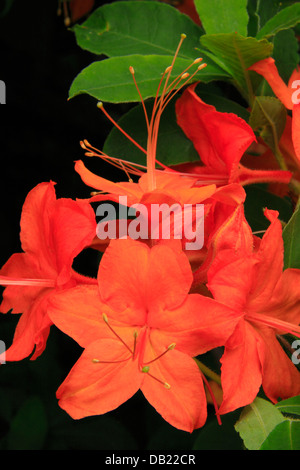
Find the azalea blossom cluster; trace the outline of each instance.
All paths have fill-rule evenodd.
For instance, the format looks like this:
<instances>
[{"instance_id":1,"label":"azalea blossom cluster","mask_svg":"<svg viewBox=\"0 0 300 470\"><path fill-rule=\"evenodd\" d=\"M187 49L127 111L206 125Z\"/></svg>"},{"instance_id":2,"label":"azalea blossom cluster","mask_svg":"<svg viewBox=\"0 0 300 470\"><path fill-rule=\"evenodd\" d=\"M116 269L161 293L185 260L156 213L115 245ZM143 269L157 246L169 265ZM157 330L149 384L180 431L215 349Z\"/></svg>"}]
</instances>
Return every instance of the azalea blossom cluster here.
<instances>
[{"instance_id":1,"label":"azalea blossom cluster","mask_svg":"<svg viewBox=\"0 0 300 470\"><path fill-rule=\"evenodd\" d=\"M82 354L56 392L60 407L75 419L106 413L120 406L139 390L163 418L177 428L190 432L206 423L208 395L215 406L217 417L251 403L262 389L271 402L300 394L300 372L285 349L286 335L300 338L300 269L283 269L283 253L282 225L277 212L266 208L264 214L269 225L262 238L253 232L244 214L245 185L260 182L288 184L293 175L292 171L279 169L251 169L240 163L248 148L257 141L250 125L236 115L217 111L214 107L203 102L196 92L196 83L187 84L191 76L186 70L172 82L171 75L178 50L172 64L163 73L150 117L145 113L148 135L145 166L110 157L97 150L86 141L81 144L89 156L100 156L123 168L129 180L117 183L92 173L82 161L76 161L75 168L83 182L94 190L89 198L78 200L56 198L54 182L42 182L31 190L22 209L20 238L23 252L13 254L0 271L0 283L5 286L0 312L21 314L12 343L5 353L7 361L19 361L30 356L34 360L44 352L52 324L71 337L83 348ZM119 202L121 196L128 206L142 204L150 209L153 204L203 206L203 245L192 250L186 248L185 239L174 236L176 226L169 237L145 237L134 240L129 234L101 240L97 236L96 214L91 203ZM157 161L156 151L160 117L171 98L180 90L184 90L176 102L177 123L199 152L199 162L170 168ZM200 356L215 349L220 353L220 380L222 396L216 400ZM73 270L74 259L88 247L102 253L97 278L89 277ZM191 64L201 71L200 59ZM106 113L102 102L98 107Z\"/></svg>"}]
</instances>

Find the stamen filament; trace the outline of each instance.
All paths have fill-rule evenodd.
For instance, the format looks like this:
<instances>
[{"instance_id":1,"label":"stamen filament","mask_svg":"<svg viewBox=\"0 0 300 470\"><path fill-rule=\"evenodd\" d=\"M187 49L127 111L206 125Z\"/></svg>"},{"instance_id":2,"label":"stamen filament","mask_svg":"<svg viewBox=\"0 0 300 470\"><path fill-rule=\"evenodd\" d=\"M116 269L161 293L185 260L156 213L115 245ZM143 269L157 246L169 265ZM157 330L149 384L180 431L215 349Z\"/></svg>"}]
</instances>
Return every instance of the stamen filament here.
<instances>
[{"instance_id":1,"label":"stamen filament","mask_svg":"<svg viewBox=\"0 0 300 470\"><path fill-rule=\"evenodd\" d=\"M118 339L123 343L126 348L130 351L131 355L135 354L134 353L131 349L124 341L115 331L110 325L108 321L107 315L104 312L102 315L103 319L109 328Z\"/></svg>"},{"instance_id":2,"label":"stamen filament","mask_svg":"<svg viewBox=\"0 0 300 470\"><path fill-rule=\"evenodd\" d=\"M284 331L300 338L300 326L275 318L270 317L267 315L262 314L258 313L254 313L250 312L252 313L247 313L245 318L251 321L255 321L259 323L261 323L270 327L276 329Z\"/></svg>"},{"instance_id":3,"label":"stamen filament","mask_svg":"<svg viewBox=\"0 0 300 470\"><path fill-rule=\"evenodd\" d=\"M135 145L143 152L146 154L147 153L145 149L139 144L123 129L121 127L108 113L105 109L103 104L102 102L98 102L97 107L102 110L102 111L105 115L113 124L118 130L122 133Z\"/></svg>"},{"instance_id":4,"label":"stamen filament","mask_svg":"<svg viewBox=\"0 0 300 470\"><path fill-rule=\"evenodd\" d=\"M201 372L203 380L204 381L207 388L212 399L216 414L216 417L219 425L223 425L222 424L221 420L217 403L214 395L208 381L203 373Z\"/></svg>"},{"instance_id":5,"label":"stamen filament","mask_svg":"<svg viewBox=\"0 0 300 470\"><path fill-rule=\"evenodd\" d=\"M0 285L4 285L7 286L11 285L30 286L52 287L55 287L55 280L51 279L35 279L17 278L2 276L0 276Z\"/></svg>"},{"instance_id":6,"label":"stamen filament","mask_svg":"<svg viewBox=\"0 0 300 470\"><path fill-rule=\"evenodd\" d=\"M103 361L95 358L93 359L92 360L93 363L100 363L107 364L114 363L112 364L116 363L120 363L128 361L131 357L131 356L127 358L122 360L114 361Z\"/></svg>"},{"instance_id":7,"label":"stamen filament","mask_svg":"<svg viewBox=\"0 0 300 470\"><path fill-rule=\"evenodd\" d=\"M171 343L173 344L170 344L166 350L158 356L152 360L147 362L144 362L144 364L150 364L159 359L169 351L175 348L176 344L175 343Z\"/></svg>"},{"instance_id":8,"label":"stamen filament","mask_svg":"<svg viewBox=\"0 0 300 470\"><path fill-rule=\"evenodd\" d=\"M168 383L161 380L149 373L149 369L151 369L147 366L145 366L141 368L141 372L146 373L152 378L163 385L165 388L170 389L171 387Z\"/></svg>"}]
</instances>

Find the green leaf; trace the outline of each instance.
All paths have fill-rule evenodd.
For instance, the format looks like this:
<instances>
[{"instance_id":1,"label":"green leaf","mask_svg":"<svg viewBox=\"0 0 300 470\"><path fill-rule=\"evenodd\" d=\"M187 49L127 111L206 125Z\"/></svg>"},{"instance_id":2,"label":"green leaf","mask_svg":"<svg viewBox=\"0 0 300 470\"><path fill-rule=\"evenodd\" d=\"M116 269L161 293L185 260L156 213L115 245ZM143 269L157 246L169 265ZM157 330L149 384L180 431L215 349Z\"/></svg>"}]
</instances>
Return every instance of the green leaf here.
<instances>
[{"instance_id":1,"label":"green leaf","mask_svg":"<svg viewBox=\"0 0 300 470\"><path fill-rule=\"evenodd\" d=\"M273 429L269 435L265 440L261 446L259 450L300 450L300 421L286 420L279 424Z\"/></svg>"},{"instance_id":2,"label":"green leaf","mask_svg":"<svg viewBox=\"0 0 300 470\"><path fill-rule=\"evenodd\" d=\"M267 22L258 33L256 37L257 39L261 39L265 37L269 37L273 36L280 31L294 27L298 23L300 22L300 3L296 3L283 9L270 19Z\"/></svg>"},{"instance_id":3,"label":"green leaf","mask_svg":"<svg viewBox=\"0 0 300 470\"><path fill-rule=\"evenodd\" d=\"M274 47L272 57L274 58L279 74L286 84L288 84L288 81L292 73L296 68L299 62L298 45L298 40L293 30L289 29L278 32L273 39L273 43Z\"/></svg>"},{"instance_id":4,"label":"green leaf","mask_svg":"<svg viewBox=\"0 0 300 470\"><path fill-rule=\"evenodd\" d=\"M284 268L300 268L300 246L299 242L300 238L300 211L299 207L293 214L289 221L283 230L284 252Z\"/></svg>"},{"instance_id":5,"label":"green leaf","mask_svg":"<svg viewBox=\"0 0 300 470\"><path fill-rule=\"evenodd\" d=\"M197 53L194 47L199 46L199 37L204 31L188 17L169 5L160 2L138 1L123 1L104 5L94 11L83 24L73 26L77 42L80 47L96 54L104 54L110 57L136 54L147 55L172 55L176 49L182 33L187 35L180 50L179 56L185 58L197 58Z\"/></svg>"},{"instance_id":6,"label":"green leaf","mask_svg":"<svg viewBox=\"0 0 300 470\"><path fill-rule=\"evenodd\" d=\"M251 102L254 98L250 76L247 69L254 63L270 56L274 46L266 40L259 41L251 37L246 38L237 33L230 33L226 34L202 35L199 42L212 53L211 58L230 76L233 83L244 97Z\"/></svg>"},{"instance_id":7,"label":"green leaf","mask_svg":"<svg viewBox=\"0 0 300 470\"><path fill-rule=\"evenodd\" d=\"M247 0L231 0L224 3L220 6L220 0L194 0L195 7L200 18L203 26L207 34L222 33L228 33L237 32L242 35L247 36L248 15L247 10Z\"/></svg>"},{"instance_id":8,"label":"green leaf","mask_svg":"<svg viewBox=\"0 0 300 470\"><path fill-rule=\"evenodd\" d=\"M259 130L259 135L272 151L279 162L281 168L283 168L284 163L283 158L279 149L279 141L285 127L287 112L285 107L280 100L274 97L264 96L257 96L255 99L249 120L249 124L253 130Z\"/></svg>"},{"instance_id":9,"label":"green leaf","mask_svg":"<svg viewBox=\"0 0 300 470\"><path fill-rule=\"evenodd\" d=\"M275 405L278 410L283 413L293 414L298 415L300 416L300 396L295 396L297 397L292 397L288 399L280 401Z\"/></svg>"},{"instance_id":10,"label":"green leaf","mask_svg":"<svg viewBox=\"0 0 300 470\"><path fill-rule=\"evenodd\" d=\"M245 187L246 194L245 207L245 216L253 231L267 230L269 223L264 215L263 210L266 208L279 211L279 219L287 223L293 212L293 207L290 199L280 197L275 194L271 193L262 185L257 185L253 184ZM262 157L258 156L258 161Z\"/></svg>"},{"instance_id":11,"label":"green leaf","mask_svg":"<svg viewBox=\"0 0 300 470\"><path fill-rule=\"evenodd\" d=\"M284 421L284 418L274 405L268 401L261 398L257 397L252 404L249 405L244 408L238 421L235 425L235 429L243 440L246 448L250 450L258 450L269 434L276 426Z\"/></svg>"},{"instance_id":12,"label":"green leaf","mask_svg":"<svg viewBox=\"0 0 300 470\"><path fill-rule=\"evenodd\" d=\"M184 134L176 122L174 106L176 102L171 102L166 108L162 115L158 134L157 159L167 165L173 165L186 162L199 160L199 156L192 143ZM113 128L105 142L103 151L110 156L119 157L134 163L146 164L146 155L141 151L116 128ZM147 143L147 130L142 105L138 105L125 114L117 123L146 150ZM150 102L146 103L146 108L149 117L152 111L153 100Z\"/></svg>"},{"instance_id":13,"label":"green leaf","mask_svg":"<svg viewBox=\"0 0 300 470\"><path fill-rule=\"evenodd\" d=\"M25 400L25 401L16 414L11 423L10 429L7 438L7 444L8 450L42 450L46 436L46 434L48 429L47 418L43 404L39 397L33 396Z\"/></svg>"},{"instance_id":14,"label":"green leaf","mask_svg":"<svg viewBox=\"0 0 300 470\"><path fill-rule=\"evenodd\" d=\"M136 80L142 95L144 99L155 96L162 74L168 66L172 63L173 57L169 56L165 56L149 55L145 56L139 55L130 55L132 56L114 57L92 63L77 75L71 86L69 93L70 98L82 93L86 93L94 97L99 100L115 103L126 102L135 102L139 101L139 96L129 69L130 66L134 67ZM195 75L193 81L197 80L208 81L226 76L225 72L214 64L211 63ZM178 58L175 63L171 76L173 79L177 77L190 65L192 61L186 59ZM196 70L196 64L192 70Z\"/></svg>"}]
</instances>

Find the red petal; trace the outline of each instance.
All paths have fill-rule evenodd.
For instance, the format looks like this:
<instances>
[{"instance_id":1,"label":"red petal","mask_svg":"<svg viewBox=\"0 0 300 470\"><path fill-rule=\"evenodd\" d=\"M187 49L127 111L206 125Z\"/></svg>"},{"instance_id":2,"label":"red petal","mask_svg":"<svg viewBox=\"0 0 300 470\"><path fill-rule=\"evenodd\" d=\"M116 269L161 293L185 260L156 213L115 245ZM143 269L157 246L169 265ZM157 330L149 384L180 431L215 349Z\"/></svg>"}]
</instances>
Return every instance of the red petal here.
<instances>
[{"instance_id":1,"label":"red petal","mask_svg":"<svg viewBox=\"0 0 300 470\"><path fill-rule=\"evenodd\" d=\"M286 399L300 394L300 373L296 366L292 362L291 358L284 352L275 335L274 331L268 328L260 329L260 332L266 344L267 353L263 365L263 387L266 394L274 403L279 399Z\"/></svg>"},{"instance_id":2,"label":"red petal","mask_svg":"<svg viewBox=\"0 0 300 470\"><path fill-rule=\"evenodd\" d=\"M292 139L295 152L296 156L298 160L298 164L300 167L300 103L293 105L292 127Z\"/></svg>"},{"instance_id":3,"label":"red petal","mask_svg":"<svg viewBox=\"0 0 300 470\"><path fill-rule=\"evenodd\" d=\"M223 401L219 410L220 414L228 413L240 407L245 406L253 402L259 391L262 381L262 362L264 355L264 347L262 339L253 327L247 322L241 321L229 343L221 359L222 366L221 369L221 377L223 393Z\"/></svg>"},{"instance_id":4,"label":"red petal","mask_svg":"<svg viewBox=\"0 0 300 470\"><path fill-rule=\"evenodd\" d=\"M249 67L249 70L253 70L264 77L271 87L274 93L287 109L292 109L293 105L291 97L293 90L287 86L279 74L273 58L269 57L258 62Z\"/></svg>"},{"instance_id":5,"label":"red petal","mask_svg":"<svg viewBox=\"0 0 300 470\"><path fill-rule=\"evenodd\" d=\"M121 320L130 324L145 325L147 311L154 310L158 308L174 308L184 300L189 290L192 280L192 274L187 257L183 252L176 253L173 248L165 245L157 245L150 249L147 245L134 240L129 239L125 240L112 240L102 258L98 274L99 286L102 300L120 312L119 315Z\"/></svg>"},{"instance_id":6,"label":"red petal","mask_svg":"<svg viewBox=\"0 0 300 470\"><path fill-rule=\"evenodd\" d=\"M89 345L84 351L79 359L73 367L65 380L59 388L57 392L60 407L64 409L73 419L80 419L84 417L95 415L100 415L113 410L133 396L139 389L144 376L138 369L137 363L130 358L128 361L128 351L119 341L111 339L97 341ZM94 362L95 359L101 362ZM122 362L112 362L114 361L124 361Z\"/></svg>"},{"instance_id":7,"label":"red petal","mask_svg":"<svg viewBox=\"0 0 300 470\"><path fill-rule=\"evenodd\" d=\"M166 389L163 384L154 379L145 373L145 378L143 383L141 389L146 398L162 417L173 426L184 431L190 432L204 425L207 417L207 409L206 398L201 374L198 367L193 359L175 349L170 351L160 359L150 364L150 368L149 372L158 379L170 385L170 389Z\"/></svg>"},{"instance_id":8,"label":"red petal","mask_svg":"<svg viewBox=\"0 0 300 470\"><path fill-rule=\"evenodd\" d=\"M243 154L252 142L256 140L255 136L250 126L243 120L233 113L223 113L216 111L215 107L205 103L196 95L195 91L196 83L185 90L182 96L176 101L176 113L178 123L187 136L193 143L199 155L202 162L210 169L221 174L226 174L229 178L232 172L235 172L238 164Z\"/></svg>"}]
</instances>

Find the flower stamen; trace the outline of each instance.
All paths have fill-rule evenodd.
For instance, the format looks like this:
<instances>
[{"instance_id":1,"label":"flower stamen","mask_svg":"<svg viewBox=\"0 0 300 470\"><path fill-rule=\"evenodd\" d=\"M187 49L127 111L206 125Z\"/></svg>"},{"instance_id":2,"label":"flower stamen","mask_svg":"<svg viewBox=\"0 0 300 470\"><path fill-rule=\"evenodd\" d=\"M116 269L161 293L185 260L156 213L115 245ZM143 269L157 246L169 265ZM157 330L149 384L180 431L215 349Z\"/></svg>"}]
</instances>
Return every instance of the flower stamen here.
<instances>
[{"instance_id":1,"label":"flower stamen","mask_svg":"<svg viewBox=\"0 0 300 470\"><path fill-rule=\"evenodd\" d=\"M174 343L173 343L169 345L164 352L159 355L155 358L150 361L146 362L144 362L144 365L147 365L152 363L159 359L169 351L175 348L176 344Z\"/></svg>"},{"instance_id":2,"label":"flower stamen","mask_svg":"<svg viewBox=\"0 0 300 470\"><path fill-rule=\"evenodd\" d=\"M111 326L108 321L107 315L104 312L102 315L103 319L109 328L112 332L122 343L130 352L133 357L134 353L134 352L117 333Z\"/></svg>"}]
</instances>

